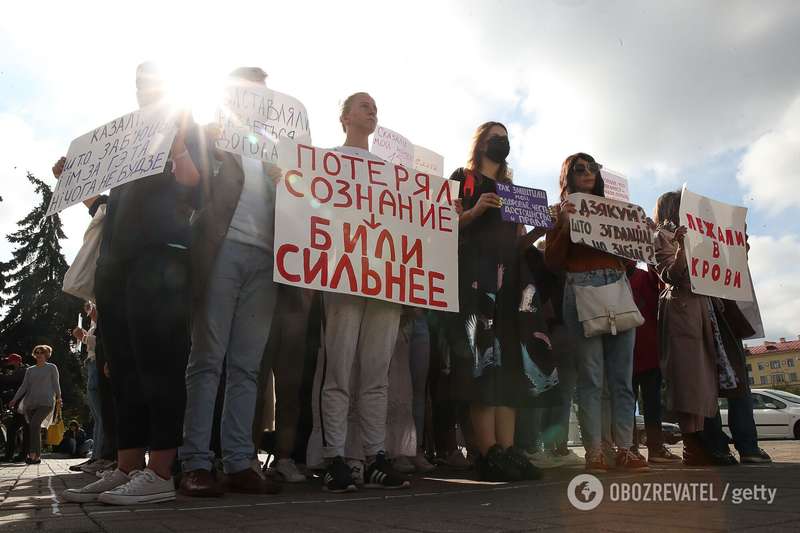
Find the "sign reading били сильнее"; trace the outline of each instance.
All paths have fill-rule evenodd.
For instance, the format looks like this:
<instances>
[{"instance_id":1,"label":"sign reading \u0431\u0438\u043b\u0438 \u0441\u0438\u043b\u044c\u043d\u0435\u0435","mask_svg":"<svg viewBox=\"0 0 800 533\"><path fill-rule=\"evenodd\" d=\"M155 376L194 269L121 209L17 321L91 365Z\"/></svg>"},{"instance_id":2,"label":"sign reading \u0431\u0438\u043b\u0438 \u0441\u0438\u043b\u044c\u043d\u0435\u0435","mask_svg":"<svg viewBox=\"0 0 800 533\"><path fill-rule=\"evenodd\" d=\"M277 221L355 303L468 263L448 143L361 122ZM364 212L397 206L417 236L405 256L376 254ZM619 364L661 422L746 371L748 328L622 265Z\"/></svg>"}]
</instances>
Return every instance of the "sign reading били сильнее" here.
<instances>
[{"instance_id":1,"label":"sign reading \u0431\u0438\u043b\u0438 \u0441\u0438\u043b\u044c\u043d\u0435\u0435","mask_svg":"<svg viewBox=\"0 0 800 533\"><path fill-rule=\"evenodd\" d=\"M584 193L573 193L568 196L568 200L574 204L577 211L569 217L571 242L592 247L626 259L654 264L655 258L652 233L648 226L646 214L640 206L633 204Z\"/></svg>"},{"instance_id":2,"label":"sign reading \u0431\u0438\u043b\u0438 \u0441\u0438\u043b\u044c\u043d\u0435\u0435","mask_svg":"<svg viewBox=\"0 0 800 533\"><path fill-rule=\"evenodd\" d=\"M277 184L274 281L281 283L384 300L400 304L449 311L458 311L458 216L454 205L458 195L458 183L391 163L366 151L344 147L333 151L299 144L293 151L286 151L291 143L284 141L278 144L279 163L284 175Z\"/></svg>"},{"instance_id":3,"label":"sign reading \u0431\u0438\u043b\u0438 \u0441\u0438\u043b\u044c\u043d\u0435\u0435","mask_svg":"<svg viewBox=\"0 0 800 533\"><path fill-rule=\"evenodd\" d=\"M747 262L747 238L745 226L747 208L735 206L714 200L692 192L683 186L679 216L681 225L687 228L684 246L693 293L746 302L752 301L754 295Z\"/></svg>"}]
</instances>

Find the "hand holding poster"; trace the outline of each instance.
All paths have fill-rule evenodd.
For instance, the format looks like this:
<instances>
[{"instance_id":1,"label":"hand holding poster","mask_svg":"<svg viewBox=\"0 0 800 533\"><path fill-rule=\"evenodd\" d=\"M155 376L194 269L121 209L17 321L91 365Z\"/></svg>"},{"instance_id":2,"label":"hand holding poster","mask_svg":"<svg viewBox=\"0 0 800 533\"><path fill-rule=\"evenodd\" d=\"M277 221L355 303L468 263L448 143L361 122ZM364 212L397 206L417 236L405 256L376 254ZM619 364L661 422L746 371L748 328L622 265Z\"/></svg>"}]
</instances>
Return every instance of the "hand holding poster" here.
<instances>
[{"instance_id":1,"label":"hand holding poster","mask_svg":"<svg viewBox=\"0 0 800 533\"><path fill-rule=\"evenodd\" d=\"M600 170L604 185L604 197L625 202L630 202L628 180L621 174L604 168Z\"/></svg>"},{"instance_id":2,"label":"hand holding poster","mask_svg":"<svg viewBox=\"0 0 800 533\"><path fill-rule=\"evenodd\" d=\"M727 204L693 193L683 186L679 216L681 225L686 226L685 249L693 293L741 301L752 301L754 295L747 263L747 241L745 229L746 208Z\"/></svg>"},{"instance_id":3,"label":"hand holding poster","mask_svg":"<svg viewBox=\"0 0 800 533\"><path fill-rule=\"evenodd\" d=\"M274 282L357 295L414 306L450 311L458 311L458 271L457 267L458 221L454 203L458 193L457 183L392 164L366 151L344 147L338 152L297 144L295 154L278 162L285 174L277 186Z\"/></svg>"},{"instance_id":4,"label":"hand holding poster","mask_svg":"<svg viewBox=\"0 0 800 533\"><path fill-rule=\"evenodd\" d=\"M263 160L276 163L275 143L282 138L287 138L299 143L311 144L311 136L308 115L304 105L294 97L260 86L233 84L225 90L224 104L217 112L218 123L222 130L221 137L217 142L218 149L245 157Z\"/></svg>"},{"instance_id":5,"label":"hand holding poster","mask_svg":"<svg viewBox=\"0 0 800 533\"><path fill-rule=\"evenodd\" d=\"M577 212L569 216L571 242L586 245L627 259L655 264L655 258L652 233L647 224L647 217L643 209L637 205L583 193L573 193L567 198L576 206Z\"/></svg>"},{"instance_id":6,"label":"hand holding poster","mask_svg":"<svg viewBox=\"0 0 800 533\"><path fill-rule=\"evenodd\" d=\"M46 216L51 215L111 188L142 178L163 172L175 136L178 130L176 123L177 116L169 115L162 106L148 106L115 119L73 140L67 153L65 166L54 191Z\"/></svg>"},{"instance_id":7,"label":"hand holding poster","mask_svg":"<svg viewBox=\"0 0 800 533\"><path fill-rule=\"evenodd\" d=\"M538 228L550 228L554 225L549 212L546 191L497 182L496 184L497 194L502 198L501 215L503 220L519 223Z\"/></svg>"},{"instance_id":8,"label":"hand holding poster","mask_svg":"<svg viewBox=\"0 0 800 533\"><path fill-rule=\"evenodd\" d=\"M373 154L391 163L401 165L407 168L413 168L414 158L414 145L404 136L390 129L379 125L373 135L371 150Z\"/></svg>"}]
</instances>

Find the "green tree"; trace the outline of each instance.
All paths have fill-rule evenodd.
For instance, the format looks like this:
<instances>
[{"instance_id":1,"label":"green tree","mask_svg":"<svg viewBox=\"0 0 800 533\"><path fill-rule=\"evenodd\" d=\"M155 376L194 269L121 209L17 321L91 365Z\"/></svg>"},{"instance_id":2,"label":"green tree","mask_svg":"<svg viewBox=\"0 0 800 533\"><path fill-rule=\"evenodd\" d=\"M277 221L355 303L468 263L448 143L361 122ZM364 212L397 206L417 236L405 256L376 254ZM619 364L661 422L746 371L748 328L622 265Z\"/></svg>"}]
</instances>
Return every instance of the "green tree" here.
<instances>
[{"instance_id":1,"label":"green tree","mask_svg":"<svg viewBox=\"0 0 800 533\"><path fill-rule=\"evenodd\" d=\"M33 185L41 200L26 217L19 221L17 230L6 237L15 248L11 260L0 263L0 304L5 310L5 315L0 322L0 354L19 353L31 364L30 354L34 345L45 344L53 347L51 362L59 367L64 408L77 408L82 412L85 405L85 383L80 356L72 353L71 330L76 324L77 314L81 311L82 301L61 291L63 278L68 268L59 240L66 238L59 215L46 217L45 213L50 202L52 190L45 182L28 173L27 178Z\"/></svg>"}]
</instances>

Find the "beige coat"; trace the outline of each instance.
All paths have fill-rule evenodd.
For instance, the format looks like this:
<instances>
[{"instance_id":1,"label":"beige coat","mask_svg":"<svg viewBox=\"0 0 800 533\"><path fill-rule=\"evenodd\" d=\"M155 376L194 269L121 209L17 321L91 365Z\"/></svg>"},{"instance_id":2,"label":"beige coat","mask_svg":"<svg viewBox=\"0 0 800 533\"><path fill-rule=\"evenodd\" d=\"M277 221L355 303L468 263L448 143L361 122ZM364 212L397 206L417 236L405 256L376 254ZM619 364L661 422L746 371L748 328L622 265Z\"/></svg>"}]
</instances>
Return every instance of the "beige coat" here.
<instances>
[{"instance_id":1,"label":"beige coat","mask_svg":"<svg viewBox=\"0 0 800 533\"><path fill-rule=\"evenodd\" d=\"M709 417L715 416L718 409L717 399L720 395L728 397L742 394L748 385L741 340L736 338L725 318L722 301L705 296L693 294L690 287L689 274L685 258L678 256L672 233L660 228L655 237L657 272L666 286L659 299L659 326L660 364L663 378L667 385L667 410ZM717 365L717 354L711 320L708 311L709 298L716 307L716 314L726 351L740 386L734 390L720 392Z\"/></svg>"}]
</instances>

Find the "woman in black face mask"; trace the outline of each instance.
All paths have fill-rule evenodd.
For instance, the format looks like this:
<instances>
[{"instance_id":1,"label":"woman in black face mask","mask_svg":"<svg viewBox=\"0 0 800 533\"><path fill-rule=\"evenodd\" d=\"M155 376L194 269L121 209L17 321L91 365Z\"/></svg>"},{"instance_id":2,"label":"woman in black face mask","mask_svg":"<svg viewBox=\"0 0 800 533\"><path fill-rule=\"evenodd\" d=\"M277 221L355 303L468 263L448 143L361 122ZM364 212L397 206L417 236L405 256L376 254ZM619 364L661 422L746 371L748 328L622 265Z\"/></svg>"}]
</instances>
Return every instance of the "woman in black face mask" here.
<instances>
[{"instance_id":1,"label":"woman in black face mask","mask_svg":"<svg viewBox=\"0 0 800 533\"><path fill-rule=\"evenodd\" d=\"M503 220L500 209L502 202L497 193L497 183L511 182L507 162L510 146L506 128L498 122L488 122L477 129L467 167L456 170L450 178L460 182L459 197L463 207L460 218L459 269L460 314L446 314L453 321L449 329L453 369L461 399L470 403L470 419L474 435L473 445L479 453L476 465L480 478L489 481L509 481L538 478L541 474L514 445L516 408L531 406L535 397L554 386L557 381L549 342L537 292L522 252L545 232L526 233L524 225Z\"/></svg>"}]
</instances>

